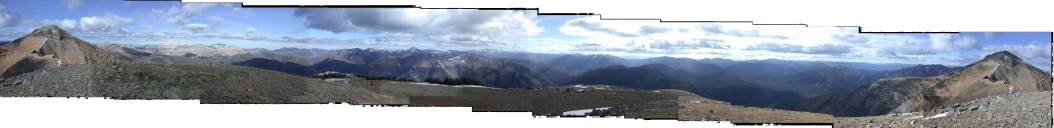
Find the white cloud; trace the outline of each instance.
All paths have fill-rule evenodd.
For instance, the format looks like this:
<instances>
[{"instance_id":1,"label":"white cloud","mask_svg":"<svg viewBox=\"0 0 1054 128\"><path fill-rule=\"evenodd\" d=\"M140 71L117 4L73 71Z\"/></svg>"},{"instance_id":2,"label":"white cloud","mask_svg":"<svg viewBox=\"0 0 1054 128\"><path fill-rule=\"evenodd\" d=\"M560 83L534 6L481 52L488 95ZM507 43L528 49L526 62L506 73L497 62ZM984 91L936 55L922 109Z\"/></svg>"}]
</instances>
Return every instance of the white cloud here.
<instances>
[{"instance_id":1,"label":"white cloud","mask_svg":"<svg viewBox=\"0 0 1054 128\"><path fill-rule=\"evenodd\" d=\"M201 33L209 31L211 31L211 26L206 24L196 23L191 23L184 25L180 28L186 31L197 33Z\"/></svg>"},{"instance_id":2,"label":"white cloud","mask_svg":"<svg viewBox=\"0 0 1054 128\"><path fill-rule=\"evenodd\" d=\"M216 16L212 16L208 19L212 22L217 23L221 23L225 21L227 21L222 17Z\"/></svg>"},{"instance_id":3,"label":"white cloud","mask_svg":"<svg viewBox=\"0 0 1054 128\"><path fill-rule=\"evenodd\" d=\"M409 35L432 42L468 45L494 45L509 44L540 33L542 29L532 20L535 16L523 11L493 10L431 9L366 9L362 8L344 9L329 8L325 9L313 8L304 8L295 10L295 16L305 18L305 27L337 33L352 32L363 32L380 34L382 36L400 36Z\"/></svg>"},{"instance_id":4,"label":"white cloud","mask_svg":"<svg viewBox=\"0 0 1054 128\"><path fill-rule=\"evenodd\" d=\"M258 31L257 30L255 27L248 27L246 31L246 33L250 34L254 34Z\"/></svg>"},{"instance_id":5,"label":"white cloud","mask_svg":"<svg viewBox=\"0 0 1054 128\"><path fill-rule=\"evenodd\" d=\"M48 20L40 21L40 25L52 24L56 24L65 29L70 30L89 33L89 34L114 33L127 33L126 26L133 24L133 18L122 17L115 15L111 14L107 14L102 16L90 16L82 17L79 19Z\"/></svg>"},{"instance_id":6,"label":"white cloud","mask_svg":"<svg viewBox=\"0 0 1054 128\"><path fill-rule=\"evenodd\" d=\"M978 49L979 46L974 38L968 36L964 36L956 34L930 34L929 37L933 47L938 50L949 51L957 51L967 49Z\"/></svg>"},{"instance_id":7,"label":"white cloud","mask_svg":"<svg viewBox=\"0 0 1054 128\"><path fill-rule=\"evenodd\" d=\"M189 24L193 21L190 19L200 14L207 9L221 4L215 3L183 3L176 6L174 6L168 9L162 10L156 10L154 11L161 14L166 17L165 21L172 24L183 25Z\"/></svg>"},{"instance_id":8,"label":"white cloud","mask_svg":"<svg viewBox=\"0 0 1054 128\"><path fill-rule=\"evenodd\" d=\"M585 52L622 52L619 54L636 54L666 56L679 56L691 58L707 58L711 57L749 59L779 59L845 61L895 63L964 64L960 60L975 61L973 57L964 57L966 53L970 53L980 50L982 43L978 42L980 37L975 37L965 34L893 34L859 33L856 27L808 27L792 25L780 26L763 26L740 23L659 23L652 21L601 20L597 17L584 17L567 21L559 30L565 34L584 38L582 42L572 46L572 51ZM688 43L698 40L706 40L706 43ZM992 34L988 34L990 39Z\"/></svg>"},{"instance_id":9,"label":"white cloud","mask_svg":"<svg viewBox=\"0 0 1054 128\"><path fill-rule=\"evenodd\" d=\"M1 4L0 5L0 28L14 26L18 24L20 19L18 16L7 13L7 10L5 6Z\"/></svg>"},{"instance_id":10,"label":"white cloud","mask_svg":"<svg viewBox=\"0 0 1054 128\"><path fill-rule=\"evenodd\" d=\"M123 28L124 26L133 23L131 18L120 17L112 14L108 14L100 17L95 16L83 17L80 19L79 28L83 30L89 31L106 32L115 32L124 31Z\"/></svg>"},{"instance_id":11,"label":"white cloud","mask_svg":"<svg viewBox=\"0 0 1054 128\"><path fill-rule=\"evenodd\" d=\"M768 26L762 27L749 24L723 23L660 23L653 21L623 21L601 20L597 17L583 17L570 20L560 27L561 32L569 35L585 37L585 42L593 43L597 45L584 45L576 50L603 50L610 51L614 50L672 54L693 53L732 53L746 50L751 51L758 50L772 52L781 52L803 54L830 55L842 55L854 52L856 47L850 44L836 42L832 37L832 33L842 31L841 28L825 27L815 27L809 28L798 26ZM788 47L764 47L766 46L790 46Z\"/></svg>"},{"instance_id":12,"label":"white cloud","mask_svg":"<svg viewBox=\"0 0 1054 128\"><path fill-rule=\"evenodd\" d=\"M67 9L71 9L71 10L79 8L83 6L84 4L82 0L63 0L62 4L63 3L67 8Z\"/></svg>"}]
</instances>

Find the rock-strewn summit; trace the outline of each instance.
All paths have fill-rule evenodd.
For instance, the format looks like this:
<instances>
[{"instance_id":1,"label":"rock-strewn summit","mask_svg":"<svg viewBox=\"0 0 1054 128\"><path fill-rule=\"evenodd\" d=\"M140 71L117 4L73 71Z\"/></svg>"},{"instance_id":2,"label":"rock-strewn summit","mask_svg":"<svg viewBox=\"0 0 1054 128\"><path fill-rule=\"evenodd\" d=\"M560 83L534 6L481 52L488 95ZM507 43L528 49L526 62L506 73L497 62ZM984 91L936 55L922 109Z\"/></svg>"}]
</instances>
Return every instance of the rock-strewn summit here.
<instances>
[{"instance_id":1,"label":"rock-strewn summit","mask_svg":"<svg viewBox=\"0 0 1054 128\"><path fill-rule=\"evenodd\" d=\"M15 40L0 47L0 71L2 71L2 77L8 77L44 68L55 67L61 66L65 64L99 64L116 63L127 58L101 49L81 40L55 25L49 25L37 29L25 36Z\"/></svg>"},{"instance_id":2,"label":"rock-strewn summit","mask_svg":"<svg viewBox=\"0 0 1054 128\"><path fill-rule=\"evenodd\" d=\"M828 113L838 116L863 116L924 111L951 106L957 103L961 103L988 96L1001 95L1012 93L1047 91L1051 91L1051 75L1029 64L1007 51L1001 51L989 55L978 61L946 74L932 77L902 77L881 79L864 88L842 95L821 97L827 99L821 99L809 104L813 104L818 107L806 108L810 111Z\"/></svg>"}]
</instances>

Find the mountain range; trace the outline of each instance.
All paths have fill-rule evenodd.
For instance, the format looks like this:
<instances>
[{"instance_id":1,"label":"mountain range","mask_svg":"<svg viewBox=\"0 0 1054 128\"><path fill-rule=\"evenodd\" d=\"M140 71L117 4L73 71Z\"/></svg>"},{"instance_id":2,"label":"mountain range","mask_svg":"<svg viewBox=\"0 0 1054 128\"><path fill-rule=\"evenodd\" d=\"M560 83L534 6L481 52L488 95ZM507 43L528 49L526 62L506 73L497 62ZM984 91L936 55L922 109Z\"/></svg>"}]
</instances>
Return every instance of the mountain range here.
<instances>
[{"instance_id":1,"label":"mountain range","mask_svg":"<svg viewBox=\"0 0 1054 128\"><path fill-rule=\"evenodd\" d=\"M772 107L791 101L798 101L833 93L846 92L862 87L882 78L903 77L924 77L938 75L949 72L956 68L939 65L870 64L864 63L773 60L758 60L738 61L723 59L695 59L664 57L637 59L628 59L607 55L553 54L511 52L492 50L456 51L423 50L414 48L402 50L362 49L338 49L334 50L286 48L272 50L260 49L248 49L225 52L238 54L226 56L187 56L179 57L172 54L163 54L165 59L151 59L158 63L217 64L230 64L279 71L294 75L309 76L328 71L388 77L398 79L422 82L429 79L468 79L481 82L485 86L504 88L527 88L582 84L602 84L644 89L679 89L689 91L706 97L739 105L765 107ZM115 52L131 54L142 53L154 53L207 54L197 52L217 53L220 49L172 52L168 49L150 48L159 46L119 46ZM887 67L905 67L897 70L873 70L853 67L869 67L866 65L881 65ZM165 46L170 47L192 47L188 46Z\"/></svg>"},{"instance_id":2,"label":"mountain range","mask_svg":"<svg viewBox=\"0 0 1054 128\"><path fill-rule=\"evenodd\" d=\"M390 95L378 93L356 86L342 86L321 80L291 75L284 73L240 66L191 64L165 64L169 63L192 63L196 60L180 56L165 56L112 46L99 47L83 41L54 25L49 25L35 30L26 36L0 46L0 66L4 75L0 80L0 96L7 97L104 97L120 99L199 99L203 103L319 103L342 102L365 104L398 104L407 102L405 98L400 99Z\"/></svg>"},{"instance_id":3,"label":"mountain range","mask_svg":"<svg viewBox=\"0 0 1054 128\"><path fill-rule=\"evenodd\" d=\"M931 110L983 97L1018 92L1050 91L1050 74L1026 63L1016 56L1006 51L993 53L974 63L961 67L949 67L942 65L874 64L866 63L777 60L732 60L716 58L700 59L665 57L629 59L608 55L557 54L514 52L492 50L446 51L413 48L402 50L361 48L332 50L295 48L267 49L244 49L226 45L165 44L161 45L89 44L53 25L37 29L28 35L0 46L0 84L17 86L0 88L0 94L22 96L100 96L146 98L192 98L211 103L286 103L325 102L331 100L364 103L404 103L408 100L359 86L345 86L308 77L325 72L334 72L391 78L395 80L418 82L440 79L478 81L482 86L509 89L533 89L559 87L569 85L607 85L630 89L651 90L674 89L736 105L823 113L838 116L866 116ZM268 88L260 90L250 89L255 87Z\"/></svg>"}]
</instances>

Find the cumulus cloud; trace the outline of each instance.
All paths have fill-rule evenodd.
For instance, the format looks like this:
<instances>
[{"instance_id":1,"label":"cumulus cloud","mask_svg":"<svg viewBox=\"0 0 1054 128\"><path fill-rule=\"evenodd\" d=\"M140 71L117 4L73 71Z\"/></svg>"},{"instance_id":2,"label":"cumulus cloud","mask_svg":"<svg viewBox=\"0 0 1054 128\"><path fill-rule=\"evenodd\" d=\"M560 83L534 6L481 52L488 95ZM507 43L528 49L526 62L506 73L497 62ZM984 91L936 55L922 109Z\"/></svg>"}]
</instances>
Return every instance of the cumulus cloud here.
<instances>
[{"instance_id":1,"label":"cumulus cloud","mask_svg":"<svg viewBox=\"0 0 1054 128\"><path fill-rule=\"evenodd\" d=\"M18 16L7 13L7 10L5 6L1 4L0 5L0 28L14 26L18 24L20 19Z\"/></svg>"},{"instance_id":2,"label":"cumulus cloud","mask_svg":"<svg viewBox=\"0 0 1054 128\"><path fill-rule=\"evenodd\" d=\"M707 48L714 49L727 49L731 47L728 45L722 44L719 40L703 39L695 39L691 40L674 40L676 41L666 40L656 41L652 43L648 44L649 48L658 49L669 51L673 51L691 49Z\"/></svg>"},{"instance_id":3,"label":"cumulus cloud","mask_svg":"<svg viewBox=\"0 0 1054 128\"><path fill-rule=\"evenodd\" d=\"M980 48L978 44L975 39L969 36L958 34L931 34L927 37L929 37L931 44L932 42L932 47L938 50L951 51L955 51L971 49L978 49Z\"/></svg>"},{"instance_id":4,"label":"cumulus cloud","mask_svg":"<svg viewBox=\"0 0 1054 128\"><path fill-rule=\"evenodd\" d=\"M810 54L833 55L841 55L853 52L853 47L849 45L841 44L833 44L829 43L812 46L804 46L791 44L771 43L761 43L744 49L747 50L760 50L776 52L799 53Z\"/></svg>"},{"instance_id":5,"label":"cumulus cloud","mask_svg":"<svg viewBox=\"0 0 1054 128\"><path fill-rule=\"evenodd\" d=\"M624 37L629 38L647 36L655 34L665 33L670 32L674 30L674 28L662 26L648 25L633 25L611 24L606 23L603 21L592 18L580 18L567 21L560 29L567 29L564 31L575 31L589 33L595 33L611 35L619 37Z\"/></svg>"},{"instance_id":6,"label":"cumulus cloud","mask_svg":"<svg viewBox=\"0 0 1054 128\"><path fill-rule=\"evenodd\" d=\"M954 51L947 51L937 50L933 47L930 39L926 38L927 34L867 34L857 33L855 29L847 29L831 34L830 38L832 42L838 42L844 45L858 46L857 51L872 57L884 57L893 58L914 57L928 55L932 55L940 53L952 52Z\"/></svg>"},{"instance_id":7,"label":"cumulus cloud","mask_svg":"<svg viewBox=\"0 0 1054 128\"><path fill-rule=\"evenodd\" d=\"M258 30L254 27L249 27L246 29L246 33L249 34L255 34L257 31Z\"/></svg>"},{"instance_id":8,"label":"cumulus cloud","mask_svg":"<svg viewBox=\"0 0 1054 128\"><path fill-rule=\"evenodd\" d=\"M853 52L853 47L849 45L839 44L821 44L815 46L807 47L803 49L804 53L813 54L835 55L841 55Z\"/></svg>"},{"instance_id":9,"label":"cumulus cloud","mask_svg":"<svg viewBox=\"0 0 1054 128\"><path fill-rule=\"evenodd\" d=\"M651 26L642 26L640 29L639 33L642 35L648 35L660 33L664 33L669 32L673 30L672 28L661 27Z\"/></svg>"},{"instance_id":10,"label":"cumulus cloud","mask_svg":"<svg viewBox=\"0 0 1054 128\"><path fill-rule=\"evenodd\" d=\"M581 44L576 44L572 49L572 50L577 51L584 51L605 52L618 52L639 53L653 53L656 51L652 51L648 49L641 47L612 47L606 46L596 43L579 43Z\"/></svg>"},{"instance_id":11,"label":"cumulus cloud","mask_svg":"<svg viewBox=\"0 0 1054 128\"><path fill-rule=\"evenodd\" d=\"M969 56L988 46L981 42L998 38L997 34L987 33L981 35L967 34L880 34L858 33L858 28L848 27L813 27L791 26L761 26L746 24L725 23L699 24L667 24L650 22L604 21L594 17L585 17L566 21L560 29L563 33L574 36L585 37L582 41L594 43L574 45L571 50L581 50L623 52L630 54L689 54L719 51L751 59L794 59L819 60L835 58L869 62L898 63L963 64L960 60L971 61L977 58ZM1030 52L1020 54L1033 54L1033 62L1049 61L1049 52ZM696 42L690 41L694 39L718 40ZM1046 56L1046 60L1040 59Z\"/></svg>"},{"instance_id":12,"label":"cumulus cloud","mask_svg":"<svg viewBox=\"0 0 1054 128\"><path fill-rule=\"evenodd\" d=\"M134 23L132 18L124 17L119 16L111 14L107 14L100 16L87 16L76 19L48 20L35 20L29 21L29 24L38 25L46 25L53 24L58 25L62 28L70 31L77 32L82 32L86 34L113 34L126 33L130 32L125 28Z\"/></svg>"},{"instance_id":13,"label":"cumulus cloud","mask_svg":"<svg viewBox=\"0 0 1054 128\"><path fill-rule=\"evenodd\" d=\"M835 43L823 45L810 42L838 42L823 34L830 34L831 28L807 28L795 26L790 27L782 26L770 26L762 27L745 24L715 24L659 23L647 21L619 21L601 20L596 17L584 17L566 21L560 28L561 32L570 35L584 37L586 41L597 42L603 45L598 47L629 49L633 51L640 51L628 47L644 47L652 51L661 51L665 53L700 53L718 50L724 51L729 50L742 50L756 44L768 42L795 42L793 43L786 43L788 48L771 48L770 50L776 52L790 52L806 54L839 55L855 52L854 47L850 44ZM758 49L766 46L753 46Z\"/></svg>"},{"instance_id":14,"label":"cumulus cloud","mask_svg":"<svg viewBox=\"0 0 1054 128\"><path fill-rule=\"evenodd\" d=\"M85 3L81 0L63 0L62 4L66 6L68 10L69 9L76 9L82 7L84 4Z\"/></svg>"},{"instance_id":15,"label":"cumulus cloud","mask_svg":"<svg viewBox=\"0 0 1054 128\"><path fill-rule=\"evenodd\" d=\"M761 50L777 52L791 52L798 53L803 52L803 46L791 44L771 43L760 43L762 44L757 44L744 49L745 50Z\"/></svg>"},{"instance_id":16,"label":"cumulus cloud","mask_svg":"<svg viewBox=\"0 0 1054 128\"><path fill-rule=\"evenodd\" d=\"M377 9L355 8L346 9L324 8L302 8L295 11L294 15L305 19L305 27L337 33L352 32L366 32L384 34L391 36L410 35L421 37L442 43L469 44L486 44L535 35L543 30L532 20L534 16L522 11L492 10L431 9Z\"/></svg>"},{"instance_id":17,"label":"cumulus cloud","mask_svg":"<svg viewBox=\"0 0 1054 128\"><path fill-rule=\"evenodd\" d=\"M747 37L755 37L768 38L783 39L787 39L788 37L780 35L766 34L762 34L761 31L755 28L745 29L731 29L715 24L706 24L698 26L698 29L708 33L709 34L728 35L732 36Z\"/></svg>"},{"instance_id":18,"label":"cumulus cloud","mask_svg":"<svg viewBox=\"0 0 1054 128\"><path fill-rule=\"evenodd\" d=\"M191 24L191 18L200 14L207 9L221 4L217 3L183 3L164 10L155 10L156 13L159 13L165 16L165 22L173 24L182 25Z\"/></svg>"},{"instance_id":19,"label":"cumulus cloud","mask_svg":"<svg viewBox=\"0 0 1054 128\"><path fill-rule=\"evenodd\" d=\"M592 20L579 19L575 19L575 20L568 21L564 26L565 27L570 27L579 28L584 30L613 35L621 37L637 37L640 35L633 33L625 32L608 27L601 24L600 21Z\"/></svg>"},{"instance_id":20,"label":"cumulus cloud","mask_svg":"<svg viewBox=\"0 0 1054 128\"><path fill-rule=\"evenodd\" d=\"M210 25L198 23L189 23L191 24L187 24L181 27L183 30L196 33L200 33L210 31L212 27Z\"/></svg>"},{"instance_id":21,"label":"cumulus cloud","mask_svg":"<svg viewBox=\"0 0 1054 128\"><path fill-rule=\"evenodd\" d=\"M116 15L108 14L103 16L94 16L82 17L79 22L78 27L79 29L92 32L121 32L126 31L122 28L134 21L130 18L122 17Z\"/></svg>"}]
</instances>

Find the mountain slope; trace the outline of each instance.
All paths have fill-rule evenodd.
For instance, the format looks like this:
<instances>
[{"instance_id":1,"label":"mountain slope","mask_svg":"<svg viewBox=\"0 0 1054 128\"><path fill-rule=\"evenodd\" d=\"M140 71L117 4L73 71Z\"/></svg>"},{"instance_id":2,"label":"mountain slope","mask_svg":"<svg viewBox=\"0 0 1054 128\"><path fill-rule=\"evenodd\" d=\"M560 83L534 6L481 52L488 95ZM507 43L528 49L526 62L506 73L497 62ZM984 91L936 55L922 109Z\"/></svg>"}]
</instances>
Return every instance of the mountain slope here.
<instances>
[{"instance_id":1,"label":"mountain slope","mask_svg":"<svg viewBox=\"0 0 1054 128\"><path fill-rule=\"evenodd\" d=\"M467 79L478 80L486 86L506 88L517 88L541 86L550 86L550 81L533 73L531 69L512 60L487 58L463 52L451 51L423 50L414 49L389 51L372 49L348 49L332 50L317 56L317 50L305 51L290 48L264 52L254 54L261 57L236 62L232 64L260 68L307 76L326 71L332 71L348 73L365 74L373 76L388 76L393 78L420 81L431 79ZM293 58L275 58L282 56L296 56L288 53L297 53L308 54L307 60L315 60L312 65L301 65L295 62L288 62L283 60L297 60Z\"/></svg>"},{"instance_id":2,"label":"mountain slope","mask_svg":"<svg viewBox=\"0 0 1054 128\"><path fill-rule=\"evenodd\" d=\"M628 67L620 65L613 65L606 67L588 71L578 76L573 84L601 84L640 89L676 89L688 91L710 99L725 101L735 105L767 107L779 101L796 100L802 97L792 92L759 88L758 86L744 80L728 72L721 72L704 75L697 75L681 70L677 70L663 64L647 64L636 67Z\"/></svg>"},{"instance_id":3,"label":"mountain slope","mask_svg":"<svg viewBox=\"0 0 1054 128\"><path fill-rule=\"evenodd\" d=\"M7 97L105 97L121 99L199 99L204 103L318 103L345 102L363 104L404 104L408 102L406 98L401 98L373 92L360 86L345 86L314 79L254 68L225 65L203 65L160 64L139 60L129 60L128 55L132 55L138 58L148 58L161 59L165 57L150 57L155 55L147 53L141 53L118 47L106 46L107 51L80 40L56 26L52 25L37 29L32 33L2 47L2 56L5 78L0 78L0 96ZM110 52L115 50L123 52Z\"/></svg>"},{"instance_id":4,"label":"mountain slope","mask_svg":"<svg viewBox=\"0 0 1054 128\"><path fill-rule=\"evenodd\" d=\"M915 98L904 103L897 107L893 112L908 112L946 106L956 103L968 101L987 96L999 95L1017 92L1026 92L1047 91L1051 91L1051 75L1025 62L1016 56L1006 51L1000 51L987 56L983 59L979 61L966 66L959 71L933 78L939 82L926 90L926 93L922 94L920 98Z\"/></svg>"},{"instance_id":5,"label":"mountain slope","mask_svg":"<svg viewBox=\"0 0 1054 128\"><path fill-rule=\"evenodd\" d=\"M904 77L883 79L863 88L857 89L852 92L818 97L802 104L788 105L802 110L832 114L836 116L863 116L921 111L944 107L957 103L973 100L981 97L1021 92L1028 92L1047 91L1051 90L1050 75L1024 62L1017 57L1006 51L1002 51L991 54L976 62L946 74L932 77ZM785 103L783 107L789 107Z\"/></svg>"},{"instance_id":6,"label":"mountain slope","mask_svg":"<svg viewBox=\"0 0 1054 128\"><path fill-rule=\"evenodd\" d=\"M574 82L578 84L597 84L614 85L624 87L642 89L678 89L691 88L691 83L690 83L676 79L660 71L653 70L650 68L658 68L659 66L669 68L664 65L658 64L652 64L639 67L627 67L620 65L613 65L585 72L578 76Z\"/></svg>"},{"instance_id":7,"label":"mountain slope","mask_svg":"<svg viewBox=\"0 0 1054 128\"><path fill-rule=\"evenodd\" d=\"M15 40L0 47L0 71L2 71L2 77L9 77L40 69L60 66L64 64L112 64L122 60L127 60L128 58L119 54L113 54L77 38L54 25L50 25L35 30L28 35Z\"/></svg>"},{"instance_id":8,"label":"mountain slope","mask_svg":"<svg viewBox=\"0 0 1054 128\"><path fill-rule=\"evenodd\" d=\"M607 55L587 55L573 54L569 54L558 57L547 62L549 66L558 67L562 68L565 71L572 75L577 75L593 69L601 68L606 67L610 65L624 65L628 60L613 56Z\"/></svg>"}]
</instances>

